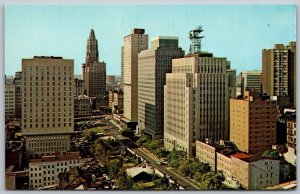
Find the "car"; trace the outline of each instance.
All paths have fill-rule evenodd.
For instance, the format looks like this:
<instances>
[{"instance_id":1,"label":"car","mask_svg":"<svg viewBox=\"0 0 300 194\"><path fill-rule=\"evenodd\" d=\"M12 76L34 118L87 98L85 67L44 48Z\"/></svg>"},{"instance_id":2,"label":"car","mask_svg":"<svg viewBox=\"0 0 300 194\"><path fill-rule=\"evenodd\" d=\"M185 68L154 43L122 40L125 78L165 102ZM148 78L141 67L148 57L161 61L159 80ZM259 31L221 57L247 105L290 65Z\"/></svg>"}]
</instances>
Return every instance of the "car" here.
<instances>
[{"instance_id":1,"label":"car","mask_svg":"<svg viewBox=\"0 0 300 194\"><path fill-rule=\"evenodd\" d=\"M157 160L156 163L160 165L162 164L161 161Z\"/></svg>"}]
</instances>

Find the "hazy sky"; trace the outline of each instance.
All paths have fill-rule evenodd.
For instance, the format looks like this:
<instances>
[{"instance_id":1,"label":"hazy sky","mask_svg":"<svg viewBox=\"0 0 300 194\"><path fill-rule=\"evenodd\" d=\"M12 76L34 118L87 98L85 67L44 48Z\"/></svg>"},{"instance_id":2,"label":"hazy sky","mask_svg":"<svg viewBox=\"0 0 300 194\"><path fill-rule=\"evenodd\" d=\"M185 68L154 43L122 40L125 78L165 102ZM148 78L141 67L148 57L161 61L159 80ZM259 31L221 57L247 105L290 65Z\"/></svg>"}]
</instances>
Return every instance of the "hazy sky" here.
<instances>
[{"instance_id":1,"label":"hazy sky","mask_svg":"<svg viewBox=\"0 0 300 194\"><path fill-rule=\"evenodd\" d=\"M95 31L95 35L98 40L99 54L99 60L107 62L107 74L120 74L120 48L123 43L123 37L131 33L131 28L144 28L149 36L149 41L156 36L179 36L179 45L188 53L189 47L188 31L200 25L204 26L204 37L202 50L211 52L218 57L227 57L231 62L231 66L239 72L244 70L261 69L261 49L266 48L272 48L275 43L289 44L287 42L296 40L296 7L292 5L187 5L44 5L31 5L27 4L19 5L10 4L5 6L5 73L12 76L15 71L21 71L21 59L44 55L61 56L65 58L75 60L75 74L81 74L81 64L85 62L86 42L92 27Z\"/></svg>"}]
</instances>

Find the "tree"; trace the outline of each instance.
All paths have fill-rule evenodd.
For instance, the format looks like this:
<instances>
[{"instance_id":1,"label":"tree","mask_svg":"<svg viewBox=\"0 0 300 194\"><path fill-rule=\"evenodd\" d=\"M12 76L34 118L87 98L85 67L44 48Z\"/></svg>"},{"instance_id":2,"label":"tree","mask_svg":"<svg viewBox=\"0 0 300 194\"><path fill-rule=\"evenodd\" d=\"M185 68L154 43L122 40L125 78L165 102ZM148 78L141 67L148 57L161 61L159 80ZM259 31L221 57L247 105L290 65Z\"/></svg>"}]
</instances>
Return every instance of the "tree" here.
<instances>
[{"instance_id":1,"label":"tree","mask_svg":"<svg viewBox=\"0 0 300 194\"><path fill-rule=\"evenodd\" d=\"M94 153L94 157L103 161L106 161L107 149L107 148L100 140L96 140L98 141L95 141L94 146L94 151L91 153Z\"/></svg>"},{"instance_id":2,"label":"tree","mask_svg":"<svg viewBox=\"0 0 300 194\"><path fill-rule=\"evenodd\" d=\"M133 187L133 180L131 176L127 176L127 174L124 175L126 176L120 176L117 180L118 189L123 190L131 190Z\"/></svg>"},{"instance_id":3,"label":"tree","mask_svg":"<svg viewBox=\"0 0 300 194\"><path fill-rule=\"evenodd\" d=\"M280 154L278 150L269 150L265 151L262 155L262 157L276 159L281 159L282 157L281 158Z\"/></svg>"},{"instance_id":4,"label":"tree","mask_svg":"<svg viewBox=\"0 0 300 194\"><path fill-rule=\"evenodd\" d=\"M115 178L123 164L121 160L117 159L114 159L107 162L107 169L109 176L112 176L110 177Z\"/></svg>"},{"instance_id":5,"label":"tree","mask_svg":"<svg viewBox=\"0 0 300 194\"><path fill-rule=\"evenodd\" d=\"M157 187L161 190L170 190L175 188L171 185L173 184L170 184L169 179L165 176L163 177L158 178L160 179L155 180L156 187Z\"/></svg>"},{"instance_id":6,"label":"tree","mask_svg":"<svg viewBox=\"0 0 300 194\"><path fill-rule=\"evenodd\" d=\"M164 148L156 148L158 149L154 150L154 152L158 157L162 158L163 156L163 158L168 156L168 155L170 152Z\"/></svg>"},{"instance_id":7,"label":"tree","mask_svg":"<svg viewBox=\"0 0 300 194\"><path fill-rule=\"evenodd\" d=\"M178 169L178 168L180 164L178 159L172 159L174 160L170 160L170 162L168 164L171 168Z\"/></svg>"},{"instance_id":8,"label":"tree","mask_svg":"<svg viewBox=\"0 0 300 194\"><path fill-rule=\"evenodd\" d=\"M149 137L144 135L145 136L141 136L136 142L137 145L140 146L144 145L146 142L150 141Z\"/></svg>"},{"instance_id":9,"label":"tree","mask_svg":"<svg viewBox=\"0 0 300 194\"><path fill-rule=\"evenodd\" d=\"M148 143L144 145L148 148L146 149L149 149L151 151L155 151L159 146L159 140L152 140Z\"/></svg>"},{"instance_id":10,"label":"tree","mask_svg":"<svg viewBox=\"0 0 300 194\"><path fill-rule=\"evenodd\" d=\"M208 172L208 173L201 175L203 176L196 175L197 177L197 179L196 179L199 183L200 188L204 190L214 190L221 189L223 188L222 183L224 180L224 176L222 175L220 175L214 172Z\"/></svg>"}]
</instances>

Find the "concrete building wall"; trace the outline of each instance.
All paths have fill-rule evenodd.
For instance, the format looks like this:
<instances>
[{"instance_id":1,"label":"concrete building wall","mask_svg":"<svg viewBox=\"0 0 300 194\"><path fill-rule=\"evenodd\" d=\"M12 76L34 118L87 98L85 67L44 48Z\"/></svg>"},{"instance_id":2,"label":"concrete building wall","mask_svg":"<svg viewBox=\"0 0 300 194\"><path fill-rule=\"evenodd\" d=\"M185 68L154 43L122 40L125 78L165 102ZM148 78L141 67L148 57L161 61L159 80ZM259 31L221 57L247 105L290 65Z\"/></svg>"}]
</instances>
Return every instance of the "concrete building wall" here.
<instances>
[{"instance_id":1,"label":"concrete building wall","mask_svg":"<svg viewBox=\"0 0 300 194\"><path fill-rule=\"evenodd\" d=\"M249 151L249 105L249 101L236 99L230 99L230 141L234 142L235 144L238 148L240 150L248 153Z\"/></svg>"},{"instance_id":2,"label":"concrete building wall","mask_svg":"<svg viewBox=\"0 0 300 194\"><path fill-rule=\"evenodd\" d=\"M84 86L84 80L82 80L75 78L74 81L74 94L75 98L79 96L84 94L85 87Z\"/></svg>"},{"instance_id":3,"label":"concrete building wall","mask_svg":"<svg viewBox=\"0 0 300 194\"><path fill-rule=\"evenodd\" d=\"M226 58L217 58L212 56L207 57L208 53L204 53L205 56L197 55L191 55L178 59L173 59L172 64L172 74L167 74L167 80L165 88L165 104L169 104L165 108L165 127L165 140L170 142L179 141L186 142L185 148L187 148L187 144L188 142L193 149L195 145L195 140L205 140L207 137L213 141L219 141L220 139L227 140L229 139L229 84L229 74L227 70L230 66ZM190 130L189 138L179 137L177 133L185 130ZM186 110L185 114L180 115L177 111L183 111L184 106ZM177 126L185 125L178 122L188 123L189 125L186 124L184 129ZM181 107L177 110L168 107L170 106ZM171 136L168 130L173 130L175 135ZM190 81L188 85L186 85L187 81ZM166 139L166 133L169 137ZM192 153L190 148L190 154Z\"/></svg>"},{"instance_id":4,"label":"concrete building wall","mask_svg":"<svg viewBox=\"0 0 300 194\"><path fill-rule=\"evenodd\" d=\"M200 141L196 140L196 158L198 158L200 162L208 163L210 166L212 171L216 172L216 148L210 145Z\"/></svg>"},{"instance_id":5,"label":"concrete building wall","mask_svg":"<svg viewBox=\"0 0 300 194\"><path fill-rule=\"evenodd\" d=\"M278 112L277 114L276 101L268 100L263 100L258 96L254 96L247 91L244 99L230 99L230 141L235 143L239 150L252 154L260 154L269 149L272 149L272 145L276 145L277 131L276 127Z\"/></svg>"},{"instance_id":6,"label":"concrete building wall","mask_svg":"<svg viewBox=\"0 0 300 194\"><path fill-rule=\"evenodd\" d=\"M230 177L231 179L232 175L232 160L230 156L227 156L220 153L216 153L216 159L217 169L218 171L222 171L222 172L225 177Z\"/></svg>"},{"instance_id":7,"label":"concrete building wall","mask_svg":"<svg viewBox=\"0 0 300 194\"><path fill-rule=\"evenodd\" d=\"M80 166L80 162L79 157L78 158L66 159L56 159L47 161L43 160L30 161L29 164L29 188L32 189L36 189L42 187L57 184L58 186L58 175L60 172L64 172L68 171L74 167L78 167Z\"/></svg>"},{"instance_id":8,"label":"concrete building wall","mask_svg":"<svg viewBox=\"0 0 300 194\"><path fill-rule=\"evenodd\" d=\"M296 71L296 54L295 56L296 50L296 42L291 42L286 46L282 44L276 44L273 49L263 49L262 54L262 74L263 92L270 96L290 96L290 106L295 108L296 98L296 79L295 75Z\"/></svg>"},{"instance_id":9,"label":"concrete building wall","mask_svg":"<svg viewBox=\"0 0 300 194\"><path fill-rule=\"evenodd\" d=\"M268 100L263 100L255 94L251 94L247 91L244 99L230 99L230 140L235 143L239 150L252 154L259 154L273 147L271 146L276 144L277 132L276 126L278 113L277 112L276 101Z\"/></svg>"},{"instance_id":10,"label":"concrete building wall","mask_svg":"<svg viewBox=\"0 0 300 194\"><path fill-rule=\"evenodd\" d=\"M148 35L144 33L144 29L134 29L132 33L124 38L123 60L124 70L123 76L124 84L124 117L132 122L138 122L138 65L138 53L148 48Z\"/></svg>"},{"instance_id":11,"label":"concrete building wall","mask_svg":"<svg viewBox=\"0 0 300 194\"><path fill-rule=\"evenodd\" d=\"M166 73L170 73L172 70L172 58L178 58L183 57L184 53L181 48L178 47L178 37L160 37L155 38L151 41L152 47L151 49L142 51L138 55L138 123L140 130L147 134L152 136L152 138L163 138L163 131L164 121L163 117L164 107L164 94L163 92L166 81Z\"/></svg>"},{"instance_id":12,"label":"concrete building wall","mask_svg":"<svg viewBox=\"0 0 300 194\"><path fill-rule=\"evenodd\" d=\"M249 189L252 189L257 190L272 186L277 185L279 184L280 174L280 160L262 159L252 162L251 161L250 168L250 172L249 170L250 176Z\"/></svg>"},{"instance_id":13,"label":"concrete building wall","mask_svg":"<svg viewBox=\"0 0 300 194\"><path fill-rule=\"evenodd\" d=\"M241 95L244 95L245 91L254 90L259 94L261 94L261 84L262 86L261 78L262 74L261 71L244 71L242 72L241 73Z\"/></svg>"},{"instance_id":14,"label":"concrete building wall","mask_svg":"<svg viewBox=\"0 0 300 194\"><path fill-rule=\"evenodd\" d=\"M22 112L22 72L17 72L16 71L14 80L15 90L15 117L17 118L21 118Z\"/></svg>"},{"instance_id":15,"label":"concrete building wall","mask_svg":"<svg viewBox=\"0 0 300 194\"><path fill-rule=\"evenodd\" d=\"M60 57L35 57L32 59L22 59L22 84L23 88L22 97L22 132L28 141L31 141L33 135L46 136L49 142L45 141L44 143L49 143L53 141L59 142L61 140L59 134L60 134L64 137L74 132L74 61L69 59L63 59ZM34 143L26 142L26 150L30 152L36 151ZM62 149L64 151L69 148L69 146ZM56 137L56 141L52 139Z\"/></svg>"},{"instance_id":16,"label":"concrete building wall","mask_svg":"<svg viewBox=\"0 0 300 194\"><path fill-rule=\"evenodd\" d=\"M166 83L164 92L164 146L169 150L182 150L186 152L189 156L192 155L192 149L194 141L194 132L196 127L193 123L199 114L199 111L194 110L193 102L194 90L194 74L190 73L168 73L166 76Z\"/></svg>"},{"instance_id":17,"label":"concrete building wall","mask_svg":"<svg viewBox=\"0 0 300 194\"><path fill-rule=\"evenodd\" d=\"M286 124L287 126L287 146L289 147L296 148L296 120L287 120Z\"/></svg>"},{"instance_id":18,"label":"concrete building wall","mask_svg":"<svg viewBox=\"0 0 300 194\"><path fill-rule=\"evenodd\" d=\"M124 46L121 46L121 88L124 89L123 87L124 85Z\"/></svg>"},{"instance_id":19,"label":"concrete building wall","mask_svg":"<svg viewBox=\"0 0 300 194\"><path fill-rule=\"evenodd\" d=\"M9 122L11 120L15 118L15 110L16 106L15 102L16 90L15 85L11 84L12 85L5 85L5 122Z\"/></svg>"},{"instance_id":20,"label":"concrete building wall","mask_svg":"<svg viewBox=\"0 0 300 194\"><path fill-rule=\"evenodd\" d=\"M243 188L247 189L251 189L249 188L250 176L250 168L249 163L246 162L237 158L232 157L232 179L236 181L239 186L240 184Z\"/></svg>"}]
</instances>

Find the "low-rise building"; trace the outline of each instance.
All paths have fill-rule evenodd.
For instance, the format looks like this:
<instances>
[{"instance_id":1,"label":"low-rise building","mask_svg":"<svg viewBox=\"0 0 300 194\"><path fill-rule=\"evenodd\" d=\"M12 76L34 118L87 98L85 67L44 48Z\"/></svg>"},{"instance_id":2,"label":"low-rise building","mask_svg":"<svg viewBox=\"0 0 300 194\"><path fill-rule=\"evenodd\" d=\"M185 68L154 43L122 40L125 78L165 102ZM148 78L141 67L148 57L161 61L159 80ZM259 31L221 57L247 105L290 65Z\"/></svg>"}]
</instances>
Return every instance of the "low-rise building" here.
<instances>
[{"instance_id":1,"label":"low-rise building","mask_svg":"<svg viewBox=\"0 0 300 194\"><path fill-rule=\"evenodd\" d=\"M61 172L69 171L71 168L80 166L80 157L79 152L69 152L66 154L60 154L56 153L48 155L44 155L41 159L34 159L30 160L29 165L29 188L32 189L36 189L42 187L51 185L58 184L58 174Z\"/></svg>"},{"instance_id":2,"label":"low-rise building","mask_svg":"<svg viewBox=\"0 0 300 194\"><path fill-rule=\"evenodd\" d=\"M119 113L123 111L123 92L120 88L119 90L113 90L109 91L109 106L112 110L113 113Z\"/></svg>"},{"instance_id":3,"label":"low-rise building","mask_svg":"<svg viewBox=\"0 0 300 194\"><path fill-rule=\"evenodd\" d=\"M91 114L91 100L88 96L84 95L80 95L76 97L74 101L74 116L77 117L81 117L90 116Z\"/></svg>"},{"instance_id":4,"label":"low-rise building","mask_svg":"<svg viewBox=\"0 0 300 194\"><path fill-rule=\"evenodd\" d=\"M258 190L279 184L280 164L280 160L268 159L263 159L258 156L250 155L242 153L238 153L231 156L232 162L232 180L235 180L240 187L251 190Z\"/></svg>"},{"instance_id":5,"label":"low-rise building","mask_svg":"<svg viewBox=\"0 0 300 194\"><path fill-rule=\"evenodd\" d=\"M75 78L74 81L74 94L75 98L78 96L83 95L85 91L84 88L84 80L80 80L82 79Z\"/></svg>"},{"instance_id":6,"label":"low-rise building","mask_svg":"<svg viewBox=\"0 0 300 194\"><path fill-rule=\"evenodd\" d=\"M279 184L280 166L280 160L262 158L259 156L254 155L250 155L241 152L237 150L235 146L232 142L224 141L220 141L220 143L216 143L196 141L196 157L202 162L208 163L213 171L217 172L221 172L225 177L225 184L231 187L239 187L252 190L256 190Z\"/></svg>"}]
</instances>

